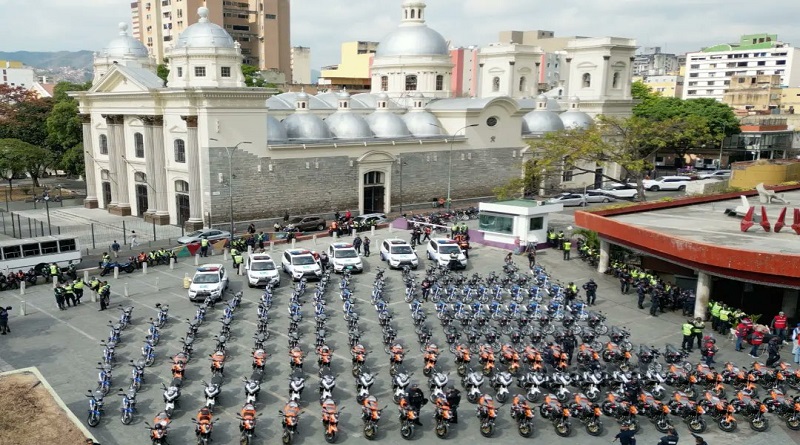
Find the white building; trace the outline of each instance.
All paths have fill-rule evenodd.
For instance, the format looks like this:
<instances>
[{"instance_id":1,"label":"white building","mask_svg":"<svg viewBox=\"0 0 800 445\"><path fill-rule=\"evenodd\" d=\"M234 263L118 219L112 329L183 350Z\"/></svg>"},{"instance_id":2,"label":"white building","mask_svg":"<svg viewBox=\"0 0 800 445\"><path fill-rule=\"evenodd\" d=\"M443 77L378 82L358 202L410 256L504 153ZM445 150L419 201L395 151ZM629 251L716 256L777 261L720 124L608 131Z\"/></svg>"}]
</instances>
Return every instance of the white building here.
<instances>
[{"instance_id":1,"label":"white building","mask_svg":"<svg viewBox=\"0 0 800 445\"><path fill-rule=\"evenodd\" d=\"M441 91L427 83L438 75L433 66L446 70L447 47L440 51L443 38L433 30L423 30L424 1L406 0L402 3L403 20L382 55L383 73L395 81L417 74L419 90L395 89L396 83L386 92L351 95L345 91L309 95L304 92L273 95L266 89L245 87L241 69L241 49L224 29L208 20L208 9L199 7L200 20L181 33L169 55L170 76L166 85L155 73L156 65L143 45L125 31L95 56L95 76L91 90L76 93L83 124L88 207L101 207L120 215L134 214L158 224L180 224L190 228L269 218L288 212L295 215L347 208L364 212L386 212L410 203L423 204L450 194L454 200L493 195L492 189L519 175L521 162L533 155L526 142L550 131L592 125L591 115L581 111L585 103L598 110L622 113L623 96L590 84L582 92L588 101L571 100L568 111L560 115L550 109L551 97L515 100L506 96L479 98L444 98L449 82ZM615 52L600 43L574 52L574 61L603 81L602 69L611 75L618 66ZM594 184L595 178L564 171L561 186L575 188ZM399 59L411 69L388 68ZM602 54L611 51L612 59L604 66Z\"/></svg>"},{"instance_id":2,"label":"white building","mask_svg":"<svg viewBox=\"0 0 800 445\"><path fill-rule=\"evenodd\" d=\"M506 96L518 99L538 96L538 88L539 67L543 53L540 47L511 43L494 43L480 49L479 56L480 75L479 80L479 97L489 97Z\"/></svg>"},{"instance_id":3,"label":"white building","mask_svg":"<svg viewBox=\"0 0 800 445\"><path fill-rule=\"evenodd\" d=\"M311 48L299 46L291 47L291 59L292 81L293 83L306 85L312 83L311 78Z\"/></svg>"},{"instance_id":4,"label":"white building","mask_svg":"<svg viewBox=\"0 0 800 445\"><path fill-rule=\"evenodd\" d=\"M800 87L800 50L787 43L779 42L776 35L764 34L755 35L742 35L738 44L724 44L710 47L698 52L688 53L686 57L686 63L683 94L683 99L700 98L712 98L722 102L725 92L728 90L732 76L781 75L781 85L785 87Z\"/></svg>"},{"instance_id":5,"label":"white building","mask_svg":"<svg viewBox=\"0 0 800 445\"><path fill-rule=\"evenodd\" d=\"M20 86L30 89L34 87L36 77L33 69L25 66L18 62L2 61L0 64L2 67L2 77L0 78L3 84L10 86Z\"/></svg>"}]
</instances>

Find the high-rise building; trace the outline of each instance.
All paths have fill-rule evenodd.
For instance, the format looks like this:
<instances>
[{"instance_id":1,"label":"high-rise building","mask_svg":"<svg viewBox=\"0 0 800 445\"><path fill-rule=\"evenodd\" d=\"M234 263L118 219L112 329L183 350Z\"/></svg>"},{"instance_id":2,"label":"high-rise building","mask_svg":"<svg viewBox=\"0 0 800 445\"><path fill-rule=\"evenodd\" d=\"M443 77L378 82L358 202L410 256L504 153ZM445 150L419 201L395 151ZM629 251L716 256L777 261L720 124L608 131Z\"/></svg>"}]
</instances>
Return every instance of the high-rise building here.
<instances>
[{"instance_id":1,"label":"high-rise building","mask_svg":"<svg viewBox=\"0 0 800 445\"><path fill-rule=\"evenodd\" d=\"M311 63L310 59L311 55L311 49L308 47L296 46L291 48L291 62L292 82L298 84L311 84Z\"/></svg>"},{"instance_id":2,"label":"high-rise building","mask_svg":"<svg viewBox=\"0 0 800 445\"><path fill-rule=\"evenodd\" d=\"M479 93L478 80L480 71L478 61L479 48L476 46L451 48L450 51L453 67L451 82L451 91L453 97L477 97Z\"/></svg>"},{"instance_id":3,"label":"high-rise building","mask_svg":"<svg viewBox=\"0 0 800 445\"><path fill-rule=\"evenodd\" d=\"M159 62L163 60L174 39L189 26L198 22L195 12L201 6L209 7L209 19L215 23L219 23L241 46L244 63L256 66L261 70L276 70L284 73L287 82L291 82L290 4L290 0L244 0L238 1L172 0L141 0L131 3L133 36L145 44L151 53Z\"/></svg>"},{"instance_id":4,"label":"high-rise building","mask_svg":"<svg viewBox=\"0 0 800 445\"><path fill-rule=\"evenodd\" d=\"M633 63L634 76L663 76L673 74L677 74L680 66L678 63L678 56L674 54L663 53L660 47L645 47L642 51L637 54Z\"/></svg>"},{"instance_id":5,"label":"high-rise building","mask_svg":"<svg viewBox=\"0 0 800 445\"><path fill-rule=\"evenodd\" d=\"M683 93L683 99L700 98L712 98L722 101L726 92L730 89L732 78L746 76L779 75L781 87L800 87L800 50L787 43L779 42L776 34L754 34L752 35L742 35L738 43L716 45L686 55L685 82Z\"/></svg>"}]
</instances>

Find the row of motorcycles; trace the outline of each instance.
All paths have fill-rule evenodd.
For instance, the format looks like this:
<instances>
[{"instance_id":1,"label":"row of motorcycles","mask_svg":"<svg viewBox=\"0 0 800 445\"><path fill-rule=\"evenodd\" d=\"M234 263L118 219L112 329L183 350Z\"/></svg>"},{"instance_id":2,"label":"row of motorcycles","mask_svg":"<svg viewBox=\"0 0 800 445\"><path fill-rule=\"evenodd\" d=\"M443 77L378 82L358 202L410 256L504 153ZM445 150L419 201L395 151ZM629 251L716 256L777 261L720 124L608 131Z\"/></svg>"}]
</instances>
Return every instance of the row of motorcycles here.
<instances>
[{"instance_id":1,"label":"row of motorcycles","mask_svg":"<svg viewBox=\"0 0 800 445\"><path fill-rule=\"evenodd\" d=\"M96 427L100 422L104 413L104 399L110 392L113 385L113 369L120 361L117 356L117 348L121 343L121 333L131 324L134 307L121 307L118 322L109 321L108 325L110 329L108 338L100 342L103 347L102 356L102 361L97 363L98 379L96 389L88 391L89 405L87 424L92 427ZM168 320L168 305L157 304L159 311L155 319L151 318L144 343L141 349L142 355L137 360L128 360L131 367L130 382L127 390L120 388L117 394L123 398L120 409L120 421L127 426L131 423L136 412L136 397L144 382L144 370L155 362L155 346L160 338L160 329Z\"/></svg>"},{"instance_id":2,"label":"row of motorcycles","mask_svg":"<svg viewBox=\"0 0 800 445\"><path fill-rule=\"evenodd\" d=\"M756 361L748 368L738 368L728 362L719 372L704 364L693 365L687 361L685 353L668 344L663 353L654 347L642 345L635 351L624 328L604 325L604 314L587 310L579 299L564 300L564 294L549 285L543 269L535 267L533 281L517 278L515 267L506 267L504 276L492 274L484 280L474 274L471 278L440 268L429 268L425 278L443 291L434 306L450 349L455 355L456 367L470 403L479 403L484 396L480 388L487 378L495 391L495 398L502 403L509 399L509 387L515 376L525 395L513 398L512 418L517 419L520 435L530 430L520 419L531 420L517 414L532 412L522 401L537 402L544 398L539 410L542 417L552 421L557 435L568 436L571 430L569 418L579 419L590 435L602 433L601 415L605 414L639 429L637 415L644 415L665 433L671 426L668 414L679 416L696 434L706 429L705 415L710 415L723 431L736 430L735 413L744 416L753 430L762 431L769 426L765 413L776 412L793 431L800 426L800 398L785 395L787 388L799 389L800 371L783 362L773 370ZM430 330L425 323L425 313L416 297L416 279L410 270L403 270L406 290L418 339L423 342L430 338ZM502 289L483 300L473 297L468 305L461 299L481 286L491 289L499 282ZM732 386L736 392L729 402L725 397L726 385ZM661 401L667 396L666 385L676 389L668 403ZM758 401L758 385L767 390L768 397ZM478 370L472 367L472 354L478 354ZM569 369L573 354L577 359L577 369ZM603 344L597 339L606 333L610 341ZM550 298L548 305L542 304L545 296ZM508 341L501 344L501 336L507 336ZM517 298L521 292L528 298ZM657 359L663 356L664 365Z\"/></svg>"},{"instance_id":3,"label":"row of motorcycles","mask_svg":"<svg viewBox=\"0 0 800 445\"><path fill-rule=\"evenodd\" d=\"M50 283L52 279L52 275L50 269L50 264L45 263L41 263L26 271L20 270L14 272L9 270L7 274L0 274L0 291L20 288L23 281L26 286L32 286L38 284L41 277L43 283ZM58 267L57 274L58 282L62 283L68 280L76 280L78 276L77 267L74 261L70 261L67 267Z\"/></svg>"}]
</instances>

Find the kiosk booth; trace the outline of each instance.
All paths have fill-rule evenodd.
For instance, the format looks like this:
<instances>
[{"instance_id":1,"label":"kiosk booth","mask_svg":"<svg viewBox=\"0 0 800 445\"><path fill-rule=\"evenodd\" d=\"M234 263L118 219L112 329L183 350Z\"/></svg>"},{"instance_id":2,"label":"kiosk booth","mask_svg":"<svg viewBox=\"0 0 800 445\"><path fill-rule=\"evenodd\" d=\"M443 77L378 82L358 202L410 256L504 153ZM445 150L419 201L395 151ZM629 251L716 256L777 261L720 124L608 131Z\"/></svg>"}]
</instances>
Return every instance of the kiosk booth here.
<instances>
[{"instance_id":1,"label":"kiosk booth","mask_svg":"<svg viewBox=\"0 0 800 445\"><path fill-rule=\"evenodd\" d=\"M478 229L483 239L480 243L501 248L515 250L521 246L533 245L545 244L549 220L549 214L563 211L563 204L546 204L532 200L516 199L505 201L479 204L479 225Z\"/></svg>"}]
</instances>

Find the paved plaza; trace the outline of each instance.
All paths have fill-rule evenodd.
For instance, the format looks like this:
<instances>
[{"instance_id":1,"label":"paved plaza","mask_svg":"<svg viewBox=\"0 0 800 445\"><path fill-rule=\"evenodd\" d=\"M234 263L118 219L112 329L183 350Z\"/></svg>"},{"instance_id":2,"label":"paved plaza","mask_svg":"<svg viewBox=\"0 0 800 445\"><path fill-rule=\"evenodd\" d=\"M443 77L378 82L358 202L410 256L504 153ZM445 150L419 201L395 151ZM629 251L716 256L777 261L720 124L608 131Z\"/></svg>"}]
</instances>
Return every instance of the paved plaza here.
<instances>
[{"instance_id":1,"label":"paved plaza","mask_svg":"<svg viewBox=\"0 0 800 445\"><path fill-rule=\"evenodd\" d=\"M101 313L86 295L83 305L59 312L49 285L36 285L21 296L17 290L0 293L0 304L15 306L10 322L12 335L0 337L0 366L16 368L36 365L77 417L85 421L88 405L84 393L95 386L102 346L98 343L108 335L107 321L118 318L118 307L134 305L133 324L124 331L117 353L118 364L139 357L149 318L156 315L156 303L169 303L171 320L163 330L155 364L145 371L146 382L138 396L138 413L132 425L126 426L119 421L120 397L108 395L104 420L92 431L101 445L148 443L148 431L143 424L163 408L161 384L171 380L169 358L180 350L180 339L187 330L183 320L194 315L194 306L188 302L182 281L195 270L192 259L182 259L173 270L163 266L109 280L112 285L111 310ZM635 295L621 296L615 278L598 274L579 259L562 262L560 252L540 251L538 258L556 280L576 282L579 286L593 277L599 284L597 309L607 314L609 323L630 329L634 345L680 345L680 314L667 314L654 318L635 308ZM219 419L213 431L214 443L229 444L238 441L238 421L235 417L245 399L242 377L250 375L252 337L256 330L256 309L261 290L247 288L244 277L232 276L231 291L244 291L244 302L235 315L223 389L214 416ZM288 398L287 302L292 282L282 275L282 285L277 291L271 314L268 367L257 408L264 415L258 420L256 443L279 443L281 427L278 412ZM380 424L379 442L401 441L396 406L392 403L388 356L383 351L380 328L368 298L377 268L383 267L376 253L365 259L366 271L354 277L352 287L357 298L365 346L372 352L367 356L368 367L379 375L372 389L382 406L388 405ZM344 408L341 415L339 443L360 444L369 442L361 436L360 410L355 400L355 383L350 374L350 355L338 291L339 277L334 277L328 289L329 343L335 350L333 368L338 375L334 396ZM192 361L188 365L184 387L169 433L170 444L194 443L192 418L203 404L201 380L210 380L209 359L222 310L218 306L201 326ZM531 440L519 437L507 405L501 408L494 437L487 441L499 444L515 444L529 440L544 443L610 443L618 429L614 419L603 417L606 432L599 438L590 437L575 418L572 438L557 438L550 423L537 417L535 421L536 432ZM405 364L428 396L426 380L422 375L423 360L418 348L407 304L403 304L403 287L399 271L389 271L387 292L401 339L409 351ZM304 409L295 443L302 445L324 442L317 394L316 360L312 352L304 365L307 379L303 400ZM770 431L756 434L743 420L736 435L723 433L712 422L704 436L709 444L729 443L768 444L797 442L797 433L790 434L776 416L770 415ZM459 443L482 439L473 406L463 397L458 423L451 431L449 440ZM500 271L505 251L475 245L466 274ZM433 430L433 409L429 403L422 411L423 427L417 430L414 442L425 444L440 443ZM308 292L305 297L302 345L307 352L313 349L313 310ZM744 366L750 363L746 354L734 352L728 340L720 338L718 362L733 360ZM438 362L456 386L460 387L451 354L444 352ZM127 387L131 368L120 364L115 370L112 389ZM661 435L643 418L640 444L655 444ZM431 304L427 304L428 324L434 332L437 345L446 345ZM375 251L384 238L409 234L377 230L372 245ZM694 443L685 425L673 417L683 443ZM325 249L328 239L321 239L316 247L312 241L298 242L298 247ZM23 298L27 304L28 315L20 318L17 311ZM427 265L423 249L418 249L421 258L420 277ZM208 263L222 261L221 255L204 259ZM527 262L521 255L514 260L523 267ZM283 251L276 247L275 257ZM127 284L128 297L123 296Z\"/></svg>"}]
</instances>

